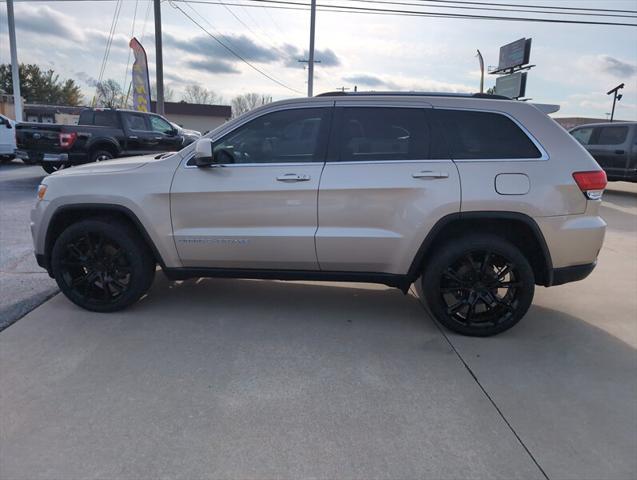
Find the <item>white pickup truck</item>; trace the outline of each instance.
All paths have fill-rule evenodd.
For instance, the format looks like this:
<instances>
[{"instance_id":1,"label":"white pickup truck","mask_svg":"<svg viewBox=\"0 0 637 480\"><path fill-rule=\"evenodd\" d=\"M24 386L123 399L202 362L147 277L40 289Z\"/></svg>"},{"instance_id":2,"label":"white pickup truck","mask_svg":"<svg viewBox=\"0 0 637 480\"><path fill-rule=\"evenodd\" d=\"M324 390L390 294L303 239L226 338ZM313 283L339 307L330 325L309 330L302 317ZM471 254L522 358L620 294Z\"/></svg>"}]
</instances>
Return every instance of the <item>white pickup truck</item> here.
<instances>
[{"instance_id":1,"label":"white pickup truck","mask_svg":"<svg viewBox=\"0 0 637 480\"><path fill-rule=\"evenodd\" d=\"M11 161L15 156L16 143L15 136L15 121L5 116L0 114L0 163L5 163Z\"/></svg>"}]
</instances>

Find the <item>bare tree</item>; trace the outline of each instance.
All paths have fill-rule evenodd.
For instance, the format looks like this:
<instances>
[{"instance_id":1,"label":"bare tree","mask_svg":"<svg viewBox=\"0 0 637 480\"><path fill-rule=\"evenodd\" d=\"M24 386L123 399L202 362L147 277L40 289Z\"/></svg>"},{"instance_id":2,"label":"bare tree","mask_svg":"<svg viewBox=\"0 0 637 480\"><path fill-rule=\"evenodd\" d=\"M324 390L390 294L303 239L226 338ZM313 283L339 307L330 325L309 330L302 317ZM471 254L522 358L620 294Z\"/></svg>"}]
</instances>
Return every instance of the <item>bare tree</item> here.
<instances>
[{"instance_id":1,"label":"bare tree","mask_svg":"<svg viewBox=\"0 0 637 480\"><path fill-rule=\"evenodd\" d=\"M214 92L198 85L190 85L185 88L184 94L182 98L183 101L188 103L205 104L213 104L221 102L221 98Z\"/></svg>"},{"instance_id":2,"label":"bare tree","mask_svg":"<svg viewBox=\"0 0 637 480\"><path fill-rule=\"evenodd\" d=\"M235 96L231 101L232 109L232 117L235 118L255 108L272 102L272 96L270 95L254 93L249 93Z\"/></svg>"},{"instance_id":3,"label":"bare tree","mask_svg":"<svg viewBox=\"0 0 637 480\"><path fill-rule=\"evenodd\" d=\"M173 101L175 97L175 94L173 89L164 85L164 101L169 102ZM156 82L151 83L151 100L156 101L157 99L157 93Z\"/></svg>"},{"instance_id":4,"label":"bare tree","mask_svg":"<svg viewBox=\"0 0 637 480\"><path fill-rule=\"evenodd\" d=\"M96 102L97 106L109 108L117 108L121 105L123 94L122 89L118 82L112 79L109 79L96 84Z\"/></svg>"}]
</instances>

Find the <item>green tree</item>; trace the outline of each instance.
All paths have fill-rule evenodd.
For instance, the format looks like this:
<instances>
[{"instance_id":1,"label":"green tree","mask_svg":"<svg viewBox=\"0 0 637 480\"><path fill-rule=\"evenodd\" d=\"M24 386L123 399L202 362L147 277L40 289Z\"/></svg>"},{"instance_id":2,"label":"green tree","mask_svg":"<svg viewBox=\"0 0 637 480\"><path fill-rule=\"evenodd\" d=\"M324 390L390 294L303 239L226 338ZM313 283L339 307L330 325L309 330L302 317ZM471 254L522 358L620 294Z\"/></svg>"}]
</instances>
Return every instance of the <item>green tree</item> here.
<instances>
[{"instance_id":1,"label":"green tree","mask_svg":"<svg viewBox=\"0 0 637 480\"><path fill-rule=\"evenodd\" d=\"M53 69L43 70L36 64L20 64L19 69L21 96L29 103L35 103L57 105L66 105L75 106L82 104L83 96L80 88L73 79L61 80ZM0 90L10 93L13 91L11 64L0 64Z\"/></svg>"}]
</instances>

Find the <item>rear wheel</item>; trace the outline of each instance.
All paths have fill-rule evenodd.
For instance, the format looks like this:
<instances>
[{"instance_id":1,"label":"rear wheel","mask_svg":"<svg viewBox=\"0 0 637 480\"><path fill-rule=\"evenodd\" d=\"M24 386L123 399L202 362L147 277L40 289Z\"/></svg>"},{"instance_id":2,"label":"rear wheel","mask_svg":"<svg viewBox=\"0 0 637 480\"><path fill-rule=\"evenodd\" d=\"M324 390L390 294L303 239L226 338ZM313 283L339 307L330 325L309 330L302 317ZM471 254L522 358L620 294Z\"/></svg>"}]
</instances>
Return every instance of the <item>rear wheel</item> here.
<instances>
[{"instance_id":1,"label":"rear wheel","mask_svg":"<svg viewBox=\"0 0 637 480\"><path fill-rule=\"evenodd\" d=\"M100 312L109 312L122 309L137 301L149 288L153 281L155 270L155 262L147 247L134 230L118 221L96 219L81 221L68 227L57 239L52 250L51 263L53 274L62 292L74 303L88 310Z\"/></svg>"},{"instance_id":2,"label":"rear wheel","mask_svg":"<svg viewBox=\"0 0 637 480\"><path fill-rule=\"evenodd\" d=\"M114 154L111 152L107 150L98 150L91 152L90 159L91 162L97 162L109 160L114 158Z\"/></svg>"},{"instance_id":3,"label":"rear wheel","mask_svg":"<svg viewBox=\"0 0 637 480\"><path fill-rule=\"evenodd\" d=\"M461 334L472 336L490 336L511 328L524 316L531 304L534 293L534 279L533 270L524 256L513 244L499 237L490 235L471 235L464 238L450 241L440 248L432 257L425 269L422 279L423 294L429 308L438 321L446 327Z\"/></svg>"},{"instance_id":4,"label":"rear wheel","mask_svg":"<svg viewBox=\"0 0 637 480\"><path fill-rule=\"evenodd\" d=\"M69 164L60 162L46 162L42 164L42 167L46 173L50 174L62 169L69 167Z\"/></svg>"}]
</instances>

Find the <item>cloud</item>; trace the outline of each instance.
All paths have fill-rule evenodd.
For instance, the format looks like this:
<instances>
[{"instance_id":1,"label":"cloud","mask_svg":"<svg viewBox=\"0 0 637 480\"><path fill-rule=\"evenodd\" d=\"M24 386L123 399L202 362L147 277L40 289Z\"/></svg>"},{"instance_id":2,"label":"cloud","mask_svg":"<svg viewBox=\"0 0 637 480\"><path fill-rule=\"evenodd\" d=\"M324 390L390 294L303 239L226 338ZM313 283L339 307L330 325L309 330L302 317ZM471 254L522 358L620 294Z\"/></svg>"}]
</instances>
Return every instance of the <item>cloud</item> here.
<instances>
[{"instance_id":1,"label":"cloud","mask_svg":"<svg viewBox=\"0 0 637 480\"><path fill-rule=\"evenodd\" d=\"M97 79L96 79L87 73L83 71L79 71L74 73L75 78L76 78L81 82L85 84L90 87L94 87L98 84Z\"/></svg>"},{"instance_id":2,"label":"cloud","mask_svg":"<svg viewBox=\"0 0 637 480\"><path fill-rule=\"evenodd\" d=\"M26 31L40 35L54 36L74 40L80 40L80 36L77 31L69 27L68 19L61 13L45 5L38 6L21 4L17 9L17 13L15 17L16 27L19 30ZM3 11L0 15L0 19L3 23L7 22L6 15Z\"/></svg>"},{"instance_id":3,"label":"cloud","mask_svg":"<svg viewBox=\"0 0 637 480\"><path fill-rule=\"evenodd\" d=\"M235 74L241 72L230 63L225 61L220 60L208 59L204 60L191 60L187 62L187 66L192 69L202 71L209 73L222 74Z\"/></svg>"},{"instance_id":4,"label":"cloud","mask_svg":"<svg viewBox=\"0 0 637 480\"><path fill-rule=\"evenodd\" d=\"M385 81L380 78L380 77L368 74L357 74L359 75L354 75L343 77L344 81L358 85L362 85L372 87L380 87L386 85Z\"/></svg>"},{"instance_id":5,"label":"cloud","mask_svg":"<svg viewBox=\"0 0 637 480\"><path fill-rule=\"evenodd\" d=\"M186 39L181 39L167 33L163 33L164 46L175 48L193 54L197 54L217 60L223 60L240 61L231 51L209 36L201 35ZM275 50L266 48L258 44L248 37L244 35L224 35L219 37L221 42L246 60L251 62L268 63L276 61L280 58L280 54Z\"/></svg>"},{"instance_id":6,"label":"cloud","mask_svg":"<svg viewBox=\"0 0 637 480\"><path fill-rule=\"evenodd\" d=\"M600 55L598 58L601 70L620 78L631 77L637 73L637 64L627 62L608 55Z\"/></svg>"}]
</instances>

